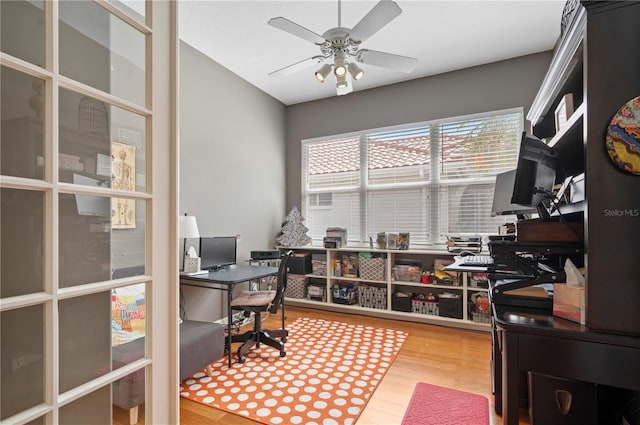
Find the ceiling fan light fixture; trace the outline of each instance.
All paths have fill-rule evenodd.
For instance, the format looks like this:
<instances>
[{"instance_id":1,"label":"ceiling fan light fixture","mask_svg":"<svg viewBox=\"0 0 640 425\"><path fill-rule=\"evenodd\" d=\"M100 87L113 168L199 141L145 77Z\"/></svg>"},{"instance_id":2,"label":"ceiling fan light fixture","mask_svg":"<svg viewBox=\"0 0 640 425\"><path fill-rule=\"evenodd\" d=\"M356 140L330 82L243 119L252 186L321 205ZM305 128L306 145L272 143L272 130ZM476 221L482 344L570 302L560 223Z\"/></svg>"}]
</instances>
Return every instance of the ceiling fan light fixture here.
<instances>
[{"instance_id":1,"label":"ceiling fan light fixture","mask_svg":"<svg viewBox=\"0 0 640 425\"><path fill-rule=\"evenodd\" d=\"M336 64L335 68L334 69L334 73L338 78L343 77L346 75L347 70L344 64Z\"/></svg>"},{"instance_id":2,"label":"ceiling fan light fixture","mask_svg":"<svg viewBox=\"0 0 640 425\"><path fill-rule=\"evenodd\" d=\"M343 76L338 76L337 79L336 87L340 89L345 88L348 86L348 83L345 75L341 75Z\"/></svg>"},{"instance_id":3,"label":"ceiling fan light fixture","mask_svg":"<svg viewBox=\"0 0 640 425\"><path fill-rule=\"evenodd\" d=\"M356 63L352 62L348 64L348 69L351 75L354 80L359 80L364 74L364 72Z\"/></svg>"},{"instance_id":4,"label":"ceiling fan light fixture","mask_svg":"<svg viewBox=\"0 0 640 425\"><path fill-rule=\"evenodd\" d=\"M315 72L315 76L318 81L322 83L324 82L327 76L331 71L331 67L332 68L330 64L324 64L319 70Z\"/></svg>"},{"instance_id":5,"label":"ceiling fan light fixture","mask_svg":"<svg viewBox=\"0 0 640 425\"><path fill-rule=\"evenodd\" d=\"M346 69L344 53L340 51L335 53L334 69L334 73L336 77L340 78L346 76L347 72L347 67Z\"/></svg>"}]
</instances>

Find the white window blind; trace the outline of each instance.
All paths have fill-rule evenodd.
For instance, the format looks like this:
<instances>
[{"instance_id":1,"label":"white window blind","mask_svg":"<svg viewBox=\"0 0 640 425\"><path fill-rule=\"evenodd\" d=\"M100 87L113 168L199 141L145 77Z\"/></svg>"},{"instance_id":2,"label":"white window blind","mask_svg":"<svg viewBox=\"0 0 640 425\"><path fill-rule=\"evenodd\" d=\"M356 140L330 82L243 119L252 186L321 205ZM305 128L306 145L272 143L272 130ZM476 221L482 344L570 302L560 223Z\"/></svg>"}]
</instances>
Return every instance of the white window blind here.
<instances>
[{"instance_id":1,"label":"white window blind","mask_svg":"<svg viewBox=\"0 0 640 425\"><path fill-rule=\"evenodd\" d=\"M447 235L481 235L496 233L498 226L513 217L492 218L490 212L496 174L515 168L522 129L523 115L521 108L367 131L349 135L302 141L302 209L310 235L316 241L321 241L327 227L339 226L348 228L349 240L363 242L378 232L411 232L411 245L428 245L441 243ZM320 199L331 200L320 203Z\"/></svg>"},{"instance_id":2,"label":"white window blind","mask_svg":"<svg viewBox=\"0 0 640 425\"><path fill-rule=\"evenodd\" d=\"M325 234L326 228L336 226L345 227L359 239L361 231L361 214L360 191L361 183L360 136L330 138L305 145L302 156L303 166L303 185L306 189L306 195L303 204L303 214L306 219L306 225L309 229L309 236L315 240L321 240ZM317 201L322 198L326 199L330 196L331 201L330 205L322 205Z\"/></svg>"}]
</instances>

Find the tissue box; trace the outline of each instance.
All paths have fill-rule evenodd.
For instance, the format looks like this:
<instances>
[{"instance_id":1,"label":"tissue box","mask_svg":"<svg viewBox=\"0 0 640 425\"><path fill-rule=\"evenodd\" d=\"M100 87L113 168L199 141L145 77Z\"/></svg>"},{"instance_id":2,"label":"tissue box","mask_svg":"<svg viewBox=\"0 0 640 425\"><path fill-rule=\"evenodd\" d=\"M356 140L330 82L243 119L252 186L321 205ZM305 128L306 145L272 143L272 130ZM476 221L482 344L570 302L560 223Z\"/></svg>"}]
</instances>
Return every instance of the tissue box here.
<instances>
[{"instance_id":1,"label":"tissue box","mask_svg":"<svg viewBox=\"0 0 640 425\"><path fill-rule=\"evenodd\" d=\"M581 287L569 286L563 283L558 284L554 284L553 311L553 315L582 324L585 324L585 288Z\"/></svg>"},{"instance_id":2,"label":"tissue box","mask_svg":"<svg viewBox=\"0 0 640 425\"><path fill-rule=\"evenodd\" d=\"M194 273L199 271L201 266L201 258L199 257L185 257L184 262L184 272L189 273Z\"/></svg>"}]
</instances>

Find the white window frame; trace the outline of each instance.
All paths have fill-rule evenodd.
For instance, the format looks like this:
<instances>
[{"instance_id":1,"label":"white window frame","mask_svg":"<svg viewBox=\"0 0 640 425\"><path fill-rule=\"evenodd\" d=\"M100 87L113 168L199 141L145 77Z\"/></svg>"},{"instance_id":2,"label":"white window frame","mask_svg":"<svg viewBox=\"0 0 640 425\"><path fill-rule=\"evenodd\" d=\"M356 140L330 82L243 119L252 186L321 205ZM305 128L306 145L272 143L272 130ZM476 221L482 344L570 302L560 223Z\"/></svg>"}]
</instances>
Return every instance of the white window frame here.
<instances>
[{"instance_id":1,"label":"white window frame","mask_svg":"<svg viewBox=\"0 0 640 425\"><path fill-rule=\"evenodd\" d=\"M329 192L334 194L351 193L359 195L359 231L348 230L349 241L362 243L366 242L371 235L367 233L370 218L367 212L367 195L380 190L418 188L422 188L424 193L424 215L437 218L428 220L424 227L426 239L420 243L429 246L441 244L447 237L449 223L448 206L439 198L442 191L449 187L460 187L465 184L495 184L495 174L515 168L521 133L524 126L524 115L522 107L501 110L408 124L380 128L324 137L302 140L301 171L301 211L307 222L307 227L314 229L314 213L320 207L309 205L309 196ZM466 182L464 178L448 179L443 178L440 168L442 164L440 153L444 143L439 131L443 125L467 121L480 120L491 117L512 115L517 113L517 142L514 141L514 150L510 154L511 158L491 172L480 177L469 178ZM368 184L368 136L378 133L409 131L427 126L430 130L429 145L429 180L383 184ZM323 186L319 188L311 187L307 173L309 165L308 148L311 144L351 138L359 138L359 182L354 185L342 185L338 187ZM455 232L456 235L485 235L490 232ZM321 236L318 227L311 235L315 242L321 242ZM496 223L503 223L514 218L508 215L495 219ZM396 232L404 230L392 229L378 230ZM331 223L330 226L340 226L340 223ZM486 201L491 205L491 198Z\"/></svg>"}]
</instances>

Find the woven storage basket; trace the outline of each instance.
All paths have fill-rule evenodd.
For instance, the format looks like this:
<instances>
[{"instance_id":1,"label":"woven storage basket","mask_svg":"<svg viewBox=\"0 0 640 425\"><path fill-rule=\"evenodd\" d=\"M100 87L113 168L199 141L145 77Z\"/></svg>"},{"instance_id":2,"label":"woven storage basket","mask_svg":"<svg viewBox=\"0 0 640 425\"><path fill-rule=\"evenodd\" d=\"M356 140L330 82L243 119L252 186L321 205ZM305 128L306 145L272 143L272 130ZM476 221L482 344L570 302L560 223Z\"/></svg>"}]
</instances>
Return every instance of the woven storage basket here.
<instances>
[{"instance_id":1,"label":"woven storage basket","mask_svg":"<svg viewBox=\"0 0 640 425\"><path fill-rule=\"evenodd\" d=\"M307 278L305 275L289 274L287 276L287 287L285 291L285 297L290 298L297 298L299 299L306 298L306 290Z\"/></svg>"},{"instance_id":2,"label":"woven storage basket","mask_svg":"<svg viewBox=\"0 0 640 425\"><path fill-rule=\"evenodd\" d=\"M362 258L362 256L359 260L360 278L365 280L384 281L386 280L385 273L385 266L386 258Z\"/></svg>"},{"instance_id":3,"label":"woven storage basket","mask_svg":"<svg viewBox=\"0 0 640 425\"><path fill-rule=\"evenodd\" d=\"M412 299L412 312L415 313L429 315L435 315L435 316L439 315L439 303L437 302L420 299Z\"/></svg>"},{"instance_id":4,"label":"woven storage basket","mask_svg":"<svg viewBox=\"0 0 640 425\"><path fill-rule=\"evenodd\" d=\"M387 309L387 287L379 287L373 286L361 285L356 288L358 288L358 298L360 306L362 307L378 309Z\"/></svg>"}]
</instances>

